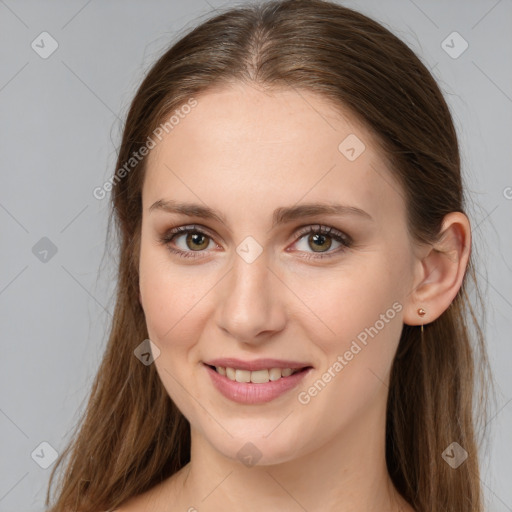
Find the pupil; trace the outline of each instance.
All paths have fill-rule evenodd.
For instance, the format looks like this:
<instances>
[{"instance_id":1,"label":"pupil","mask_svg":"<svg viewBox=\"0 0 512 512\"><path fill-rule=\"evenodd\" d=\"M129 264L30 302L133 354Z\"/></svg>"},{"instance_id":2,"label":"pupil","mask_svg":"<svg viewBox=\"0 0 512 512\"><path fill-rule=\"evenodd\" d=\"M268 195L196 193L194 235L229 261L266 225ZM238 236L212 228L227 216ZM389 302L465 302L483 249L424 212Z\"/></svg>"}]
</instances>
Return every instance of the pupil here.
<instances>
[{"instance_id":1,"label":"pupil","mask_svg":"<svg viewBox=\"0 0 512 512\"><path fill-rule=\"evenodd\" d=\"M191 234L187 237L188 240L192 240L194 245L204 246L205 236L199 233ZM322 248L322 246L326 241L328 237L322 234L314 234L310 236L310 237L316 246ZM329 249L331 244L329 243L325 249ZM204 242L201 244L201 240ZM204 248L203 246L198 248ZM316 252L321 252L320 250Z\"/></svg>"},{"instance_id":2,"label":"pupil","mask_svg":"<svg viewBox=\"0 0 512 512\"><path fill-rule=\"evenodd\" d=\"M199 233L194 233L196 234L189 234L188 239L193 241L193 244L196 244L196 249L197 247L197 245L204 245L204 242L205 236ZM200 240L203 239L203 244L200 243ZM198 247L201 248L205 248L203 247ZM192 249L194 248L192 247L191 247Z\"/></svg>"},{"instance_id":3,"label":"pupil","mask_svg":"<svg viewBox=\"0 0 512 512\"><path fill-rule=\"evenodd\" d=\"M318 247L321 246L327 239L328 238L324 235L320 234L313 234L312 237L315 244L319 241L320 241L320 244L316 246ZM329 243L327 247L325 247L325 249L329 249L331 244ZM319 252L323 252L321 251L316 251Z\"/></svg>"}]
</instances>

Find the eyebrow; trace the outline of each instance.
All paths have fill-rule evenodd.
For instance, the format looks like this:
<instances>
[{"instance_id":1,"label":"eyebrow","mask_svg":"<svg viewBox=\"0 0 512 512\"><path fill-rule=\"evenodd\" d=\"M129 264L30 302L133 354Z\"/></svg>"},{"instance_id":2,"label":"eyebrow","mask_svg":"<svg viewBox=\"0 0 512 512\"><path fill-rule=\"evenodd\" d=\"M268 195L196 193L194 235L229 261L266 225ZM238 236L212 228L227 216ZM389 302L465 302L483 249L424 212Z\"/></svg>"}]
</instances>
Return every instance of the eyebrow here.
<instances>
[{"instance_id":1,"label":"eyebrow","mask_svg":"<svg viewBox=\"0 0 512 512\"><path fill-rule=\"evenodd\" d=\"M296 206L288 207L280 207L273 211L273 217L272 228L280 224L284 224L297 219L311 217L319 215L354 215L372 221L374 220L370 214L360 208L353 206L337 204L319 203L309 203ZM181 202L174 200L167 200L159 199L149 207L149 212L157 210L164 211L168 213L176 213L189 216L215 220L226 225L228 224L224 215L207 206L198 204Z\"/></svg>"}]
</instances>

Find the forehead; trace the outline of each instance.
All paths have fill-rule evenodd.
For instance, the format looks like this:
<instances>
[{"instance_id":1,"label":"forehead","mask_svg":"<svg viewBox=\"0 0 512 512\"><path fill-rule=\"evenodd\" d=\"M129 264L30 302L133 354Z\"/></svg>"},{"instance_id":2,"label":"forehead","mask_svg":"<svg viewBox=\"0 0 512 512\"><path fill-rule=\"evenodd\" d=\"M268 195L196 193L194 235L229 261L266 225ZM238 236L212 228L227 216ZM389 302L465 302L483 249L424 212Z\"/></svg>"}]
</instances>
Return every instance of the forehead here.
<instances>
[{"instance_id":1,"label":"forehead","mask_svg":"<svg viewBox=\"0 0 512 512\"><path fill-rule=\"evenodd\" d=\"M271 208L300 202L343 202L366 209L374 218L382 214L382 210L403 212L402 195L398 184L386 168L371 132L354 117L325 98L309 91L293 89L264 91L248 85L239 84L210 91L195 98L197 103L162 139L149 154L143 193L144 209L158 199L177 198L197 202L198 197L212 207L226 211L231 206Z\"/></svg>"}]
</instances>

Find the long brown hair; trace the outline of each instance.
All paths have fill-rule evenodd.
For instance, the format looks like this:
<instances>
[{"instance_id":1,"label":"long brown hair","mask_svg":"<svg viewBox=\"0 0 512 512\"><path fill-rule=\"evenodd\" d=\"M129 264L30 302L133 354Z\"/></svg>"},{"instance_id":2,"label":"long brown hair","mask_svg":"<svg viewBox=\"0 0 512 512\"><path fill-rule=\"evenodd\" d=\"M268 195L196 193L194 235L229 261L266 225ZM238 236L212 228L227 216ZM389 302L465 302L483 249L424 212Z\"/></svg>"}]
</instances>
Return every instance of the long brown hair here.
<instances>
[{"instance_id":1,"label":"long brown hair","mask_svg":"<svg viewBox=\"0 0 512 512\"><path fill-rule=\"evenodd\" d=\"M119 263L116 304L108 344L76 433L53 467L45 505L50 503L50 490L58 467L70 456L60 479L57 498L49 512L113 510L135 495L145 492L183 467L190 460L190 426L164 389L154 365L144 366L134 355L134 349L148 337L143 311L139 302L138 263L142 210L141 194L146 158L125 166L156 130L175 110L211 87L239 80L269 88L282 87L314 91L354 114L376 135L383 157L401 184L407 205L408 227L414 240L431 243L437 240L444 215L456 211L465 212L466 202L461 176L458 142L450 111L435 80L412 50L384 27L360 13L325 0L284 0L236 7L219 13L180 38L151 68L134 97L126 121L112 185L112 212L119 241ZM422 337L419 327L404 326L391 374L387 408L386 447L387 468L397 489L417 512L448 511L472 512L484 510L479 471L478 420L485 426L488 364L481 327L475 311L481 312L482 300L475 309L469 301L468 278L476 285L472 256L461 288L451 306L436 320L425 327ZM442 452L455 441L470 454L466 461L455 470L442 459Z\"/></svg>"}]
</instances>

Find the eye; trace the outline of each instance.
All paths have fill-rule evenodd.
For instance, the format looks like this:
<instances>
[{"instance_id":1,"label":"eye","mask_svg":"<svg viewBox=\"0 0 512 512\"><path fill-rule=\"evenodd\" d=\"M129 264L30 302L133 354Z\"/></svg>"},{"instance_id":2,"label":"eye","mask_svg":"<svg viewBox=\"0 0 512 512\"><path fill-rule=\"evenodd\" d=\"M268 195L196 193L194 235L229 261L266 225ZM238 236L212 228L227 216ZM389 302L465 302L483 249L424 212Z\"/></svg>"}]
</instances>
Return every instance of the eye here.
<instances>
[{"instance_id":1,"label":"eye","mask_svg":"<svg viewBox=\"0 0 512 512\"><path fill-rule=\"evenodd\" d=\"M200 257L193 253L205 251L213 240L210 235L197 226L180 226L169 231L160 239L161 243L167 246L168 250L172 253L185 258L191 258ZM178 245L175 241L181 238L185 238L182 242L181 248L175 249L172 245L172 243Z\"/></svg>"},{"instance_id":2,"label":"eye","mask_svg":"<svg viewBox=\"0 0 512 512\"><path fill-rule=\"evenodd\" d=\"M308 259L318 259L330 257L340 253L352 246L352 239L347 235L331 227L318 225L306 227L294 235L300 239L294 245L304 242L306 246L303 250L299 251L307 254L307 248L313 248L313 252L301 257ZM214 246L216 245L211 235L201 227L193 225L194 226L182 226L171 229L160 238L160 242L167 247L170 252L184 258L198 258L203 257L196 253L201 253L208 249L212 242ZM339 244L338 250L329 251L332 245L332 240Z\"/></svg>"},{"instance_id":3,"label":"eye","mask_svg":"<svg viewBox=\"0 0 512 512\"><path fill-rule=\"evenodd\" d=\"M347 235L331 227L318 225L314 226L309 226L298 232L296 236L300 237L299 241L294 244L299 245L303 238L306 248L313 247L313 254L307 253L302 257L306 259L319 259L331 257L343 252L352 246L352 239ZM332 245L332 239L339 244L338 250L329 251Z\"/></svg>"}]
</instances>

